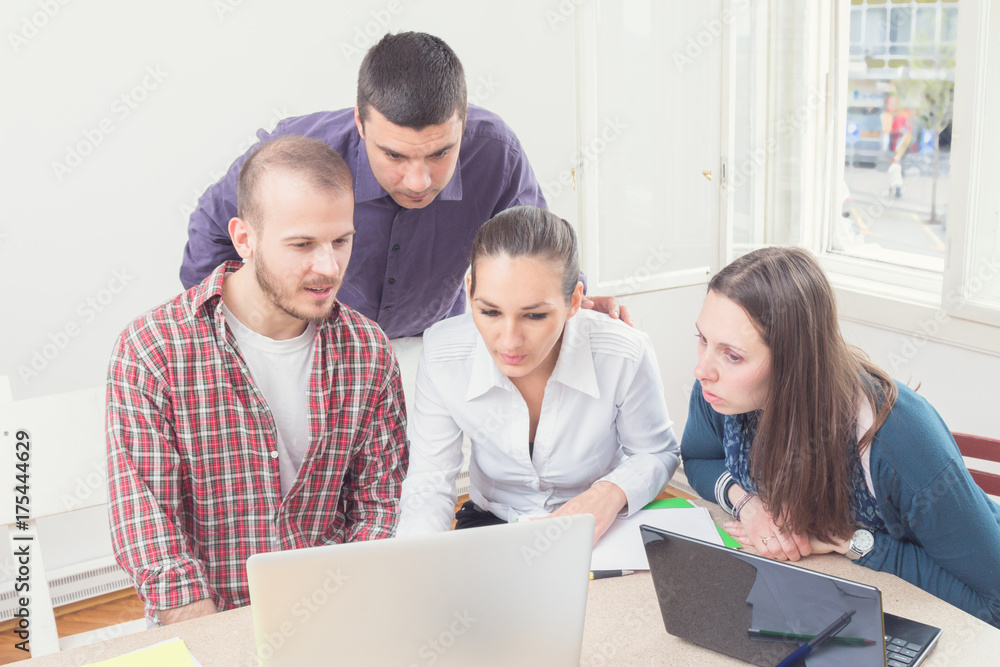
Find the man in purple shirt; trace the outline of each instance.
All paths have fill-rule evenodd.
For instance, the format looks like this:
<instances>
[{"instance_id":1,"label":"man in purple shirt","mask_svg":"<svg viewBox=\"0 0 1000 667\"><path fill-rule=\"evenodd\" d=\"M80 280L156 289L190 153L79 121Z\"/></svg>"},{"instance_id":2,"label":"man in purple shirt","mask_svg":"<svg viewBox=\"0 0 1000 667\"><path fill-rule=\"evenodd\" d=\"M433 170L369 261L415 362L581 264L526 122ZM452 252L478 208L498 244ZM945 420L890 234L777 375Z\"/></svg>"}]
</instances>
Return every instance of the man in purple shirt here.
<instances>
[{"instance_id":1,"label":"man in purple shirt","mask_svg":"<svg viewBox=\"0 0 1000 667\"><path fill-rule=\"evenodd\" d=\"M463 280L468 264L468 252L478 227L494 215L515 205L547 206L518 138L497 115L467 104L464 70L455 53L440 39L426 34L409 32L386 36L368 51L360 67L356 108L318 113L282 120L272 133L258 132L260 141L295 133L324 141L343 157L354 176L356 234L352 259L338 299L378 323L390 338L417 336L439 320L464 312ZM236 215L236 181L246 154L234 162L228 173L202 196L192 217L180 275L185 288L197 284L225 260L239 259L228 235L229 220ZM627 312L613 297L590 297L591 306L632 323Z\"/></svg>"}]
</instances>

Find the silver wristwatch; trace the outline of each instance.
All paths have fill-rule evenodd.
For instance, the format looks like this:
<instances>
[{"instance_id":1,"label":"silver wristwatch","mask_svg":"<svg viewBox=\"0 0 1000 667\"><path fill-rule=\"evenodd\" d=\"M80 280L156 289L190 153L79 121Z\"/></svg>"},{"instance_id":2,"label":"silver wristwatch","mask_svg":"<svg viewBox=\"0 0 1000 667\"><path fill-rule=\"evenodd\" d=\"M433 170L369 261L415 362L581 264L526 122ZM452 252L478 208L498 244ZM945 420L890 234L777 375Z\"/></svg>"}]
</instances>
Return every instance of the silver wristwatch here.
<instances>
[{"instance_id":1,"label":"silver wristwatch","mask_svg":"<svg viewBox=\"0 0 1000 667\"><path fill-rule=\"evenodd\" d=\"M873 549L875 541L874 534L869 530L861 528L855 531L850 540L847 557L853 561L857 560L864 556Z\"/></svg>"}]
</instances>

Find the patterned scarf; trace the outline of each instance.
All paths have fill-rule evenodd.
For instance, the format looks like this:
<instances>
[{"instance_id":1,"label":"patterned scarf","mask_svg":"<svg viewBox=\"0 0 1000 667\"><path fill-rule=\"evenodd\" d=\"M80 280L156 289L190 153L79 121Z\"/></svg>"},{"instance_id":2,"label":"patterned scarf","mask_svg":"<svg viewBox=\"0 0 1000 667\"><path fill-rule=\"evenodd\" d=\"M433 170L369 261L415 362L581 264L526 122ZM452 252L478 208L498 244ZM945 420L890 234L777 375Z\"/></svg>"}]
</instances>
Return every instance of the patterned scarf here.
<instances>
[{"instance_id":1,"label":"patterned scarf","mask_svg":"<svg viewBox=\"0 0 1000 667\"><path fill-rule=\"evenodd\" d=\"M756 494L756 487L751 477L749 454L759 420L760 410L748 413L725 416L723 438L726 468L739 486ZM876 500L868 490L865 480L863 468L857 453L857 440L853 439L851 449L851 485L853 494L852 511L853 524L875 531L885 529L885 524L878 514Z\"/></svg>"}]
</instances>

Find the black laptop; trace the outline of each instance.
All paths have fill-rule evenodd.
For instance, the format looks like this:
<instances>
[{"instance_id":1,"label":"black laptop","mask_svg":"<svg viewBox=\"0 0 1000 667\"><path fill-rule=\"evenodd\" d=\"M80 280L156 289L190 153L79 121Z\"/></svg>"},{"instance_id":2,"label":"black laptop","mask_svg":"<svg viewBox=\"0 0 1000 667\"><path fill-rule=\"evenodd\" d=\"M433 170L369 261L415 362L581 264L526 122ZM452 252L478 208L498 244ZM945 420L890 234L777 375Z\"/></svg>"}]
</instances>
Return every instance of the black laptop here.
<instances>
[{"instance_id":1,"label":"black laptop","mask_svg":"<svg viewBox=\"0 0 1000 667\"><path fill-rule=\"evenodd\" d=\"M855 610L850 624L834 639L819 646L805 661L809 667L852 665L858 667L916 667L926 657L941 634L941 629L883 612L880 589L643 525L640 529L667 633L696 644L762 667L772 667L848 611Z\"/></svg>"}]
</instances>

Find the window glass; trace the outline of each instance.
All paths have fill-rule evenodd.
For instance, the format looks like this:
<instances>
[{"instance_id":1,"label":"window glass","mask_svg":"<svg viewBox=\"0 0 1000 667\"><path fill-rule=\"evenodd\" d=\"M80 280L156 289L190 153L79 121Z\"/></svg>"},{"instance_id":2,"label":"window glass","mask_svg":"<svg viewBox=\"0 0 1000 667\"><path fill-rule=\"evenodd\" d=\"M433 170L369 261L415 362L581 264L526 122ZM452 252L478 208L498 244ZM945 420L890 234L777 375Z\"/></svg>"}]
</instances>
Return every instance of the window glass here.
<instances>
[{"instance_id":1,"label":"window glass","mask_svg":"<svg viewBox=\"0 0 1000 667\"><path fill-rule=\"evenodd\" d=\"M912 38L912 27L911 22L912 10L908 7L898 7L891 10L890 17L889 35L891 44L890 47L890 54L897 55L905 55L909 53L909 43Z\"/></svg>"},{"instance_id":2,"label":"window glass","mask_svg":"<svg viewBox=\"0 0 1000 667\"><path fill-rule=\"evenodd\" d=\"M892 8L889 33L893 55L884 61L852 55L843 75L847 77L845 165L829 241L831 251L921 268L943 270L944 261L954 90L955 45L935 41L935 35L953 33L958 7L939 12L939 3L913 3ZM881 39L868 29L863 50L872 52L868 40ZM949 21L947 29L938 25ZM868 9L869 20L874 10Z\"/></svg>"},{"instance_id":3,"label":"window glass","mask_svg":"<svg viewBox=\"0 0 1000 667\"><path fill-rule=\"evenodd\" d=\"M941 14L941 29L940 38L942 42L955 42L957 38L957 8L943 8Z\"/></svg>"},{"instance_id":4,"label":"window glass","mask_svg":"<svg viewBox=\"0 0 1000 667\"><path fill-rule=\"evenodd\" d=\"M882 8L868 8L866 13L865 50L870 55L880 55L885 53L886 25L886 10Z\"/></svg>"},{"instance_id":5,"label":"window glass","mask_svg":"<svg viewBox=\"0 0 1000 667\"><path fill-rule=\"evenodd\" d=\"M937 8L933 6L923 6L915 8L914 52L924 56L934 56L937 29L937 23L938 15Z\"/></svg>"}]
</instances>

